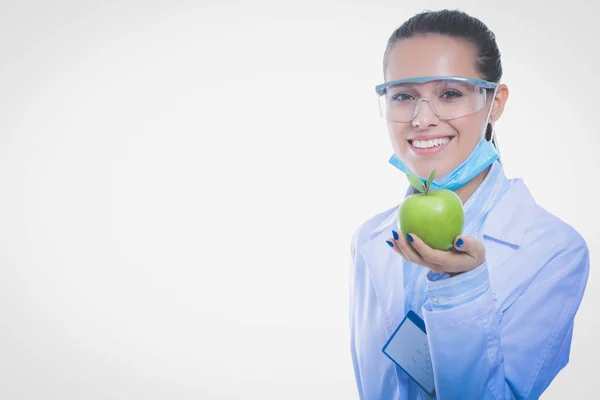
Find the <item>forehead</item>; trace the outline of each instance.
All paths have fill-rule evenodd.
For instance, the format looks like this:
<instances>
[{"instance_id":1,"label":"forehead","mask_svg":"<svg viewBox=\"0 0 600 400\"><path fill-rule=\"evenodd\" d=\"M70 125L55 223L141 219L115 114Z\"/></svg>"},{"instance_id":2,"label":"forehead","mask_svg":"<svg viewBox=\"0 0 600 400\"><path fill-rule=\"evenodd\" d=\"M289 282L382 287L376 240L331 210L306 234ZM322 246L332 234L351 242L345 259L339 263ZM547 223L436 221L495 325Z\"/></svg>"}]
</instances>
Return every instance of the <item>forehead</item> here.
<instances>
[{"instance_id":1,"label":"forehead","mask_svg":"<svg viewBox=\"0 0 600 400\"><path fill-rule=\"evenodd\" d=\"M385 73L387 81L422 76L459 76L477 78L481 78L476 68L476 49L474 45L462 39L436 35L415 36L396 43L388 55L387 65Z\"/></svg>"}]
</instances>

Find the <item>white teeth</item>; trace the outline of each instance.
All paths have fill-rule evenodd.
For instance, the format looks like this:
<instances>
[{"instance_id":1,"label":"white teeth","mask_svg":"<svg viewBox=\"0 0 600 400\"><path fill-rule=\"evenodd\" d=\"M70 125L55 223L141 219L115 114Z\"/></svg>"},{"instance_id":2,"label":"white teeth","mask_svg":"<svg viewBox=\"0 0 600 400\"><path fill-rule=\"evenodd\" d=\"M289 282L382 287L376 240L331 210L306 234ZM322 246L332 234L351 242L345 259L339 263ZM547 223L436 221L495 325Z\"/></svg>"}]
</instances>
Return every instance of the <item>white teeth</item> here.
<instances>
[{"instance_id":1,"label":"white teeth","mask_svg":"<svg viewBox=\"0 0 600 400\"><path fill-rule=\"evenodd\" d=\"M431 140L413 140L413 146L419 148L424 148L424 149L445 145L450 140L447 136L446 138L438 138Z\"/></svg>"}]
</instances>

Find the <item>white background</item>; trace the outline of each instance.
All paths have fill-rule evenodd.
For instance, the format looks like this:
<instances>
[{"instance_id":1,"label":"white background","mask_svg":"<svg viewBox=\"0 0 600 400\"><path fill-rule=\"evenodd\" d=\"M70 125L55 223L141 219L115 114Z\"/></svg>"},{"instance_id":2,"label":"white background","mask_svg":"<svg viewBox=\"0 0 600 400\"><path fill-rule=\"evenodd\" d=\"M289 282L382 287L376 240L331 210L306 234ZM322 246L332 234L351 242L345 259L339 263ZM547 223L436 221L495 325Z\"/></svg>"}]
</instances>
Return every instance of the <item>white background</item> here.
<instances>
[{"instance_id":1,"label":"white background","mask_svg":"<svg viewBox=\"0 0 600 400\"><path fill-rule=\"evenodd\" d=\"M540 204L576 228L589 243L592 265L587 291L577 317L570 363L557 377L543 399L583 398L596 392L599 330L597 261L600 214L598 210L598 38L595 2L573 1L548 9L547 2L337 1L268 2L198 1L2 1L0 8L0 341L0 399L357 399L349 349L348 316L348 269L351 233L363 220L400 202L408 183L402 174L387 162L392 152L384 122L378 118L374 86L382 81L381 62L388 35L407 18L424 9L459 8L483 20L497 35L510 96L504 115L496 126L507 176L522 177Z\"/></svg>"}]
</instances>

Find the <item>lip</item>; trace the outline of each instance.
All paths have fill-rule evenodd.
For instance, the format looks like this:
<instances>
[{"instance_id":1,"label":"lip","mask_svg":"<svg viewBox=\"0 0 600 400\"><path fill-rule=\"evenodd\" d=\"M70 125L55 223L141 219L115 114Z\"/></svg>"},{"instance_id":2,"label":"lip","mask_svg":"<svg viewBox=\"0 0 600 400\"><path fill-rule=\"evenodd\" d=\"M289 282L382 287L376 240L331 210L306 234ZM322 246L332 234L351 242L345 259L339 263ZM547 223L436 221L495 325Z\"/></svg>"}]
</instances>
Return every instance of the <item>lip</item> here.
<instances>
[{"instance_id":1,"label":"lip","mask_svg":"<svg viewBox=\"0 0 600 400\"><path fill-rule=\"evenodd\" d=\"M416 135L408 138L407 140L430 140L448 137L452 138L456 135L450 134L428 134L426 135Z\"/></svg>"},{"instance_id":2,"label":"lip","mask_svg":"<svg viewBox=\"0 0 600 400\"><path fill-rule=\"evenodd\" d=\"M429 155L437 153L443 150L451 143L455 136L453 135L419 135L407 139L407 144L408 142L409 147L415 154L420 155ZM442 138L446 138L447 137L451 139L445 144L441 146L437 146L430 148L426 149L414 147L412 143L413 140L430 140Z\"/></svg>"}]
</instances>

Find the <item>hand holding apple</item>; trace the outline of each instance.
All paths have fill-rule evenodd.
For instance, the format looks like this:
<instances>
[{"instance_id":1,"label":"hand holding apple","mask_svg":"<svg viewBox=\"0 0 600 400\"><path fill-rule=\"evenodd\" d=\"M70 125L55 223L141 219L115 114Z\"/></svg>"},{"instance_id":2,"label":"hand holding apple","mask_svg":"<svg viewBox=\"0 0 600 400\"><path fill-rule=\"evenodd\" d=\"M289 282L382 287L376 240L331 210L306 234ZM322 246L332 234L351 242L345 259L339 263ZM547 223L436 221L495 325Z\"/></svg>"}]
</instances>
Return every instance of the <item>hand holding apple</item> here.
<instances>
[{"instance_id":1,"label":"hand holding apple","mask_svg":"<svg viewBox=\"0 0 600 400\"><path fill-rule=\"evenodd\" d=\"M456 238L455 244L453 249L449 251L438 250L432 248L425 243L417 235L410 233L406 235L398 235L394 232L394 238L389 238L387 243L391 243L394 251L407 260L414 263L428 268L436 272L447 273L452 276L472 270L483 264L485 260L485 248L482 243L478 241L473 237L461 235Z\"/></svg>"},{"instance_id":2,"label":"hand holding apple","mask_svg":"<svg viewBox=\"0 0 600 400\"><path fill-rule=\"evenodd\" d=\"M428 180L424 183L415 175L407 174L411 185L421 193L408 196L400 207L398 214L398 220L402 236L394 232L394 238L390 238L388 242L399 255L413 263L427 267L435 271L448 273L452 276L476 268L485 261L485 249L482 243L471 237L461 235L464 223L464 215L462 201L453 191L443 189L430 191L429 187L435 176L435 169L429 176Z\"/></svg>"}]
</instances>

